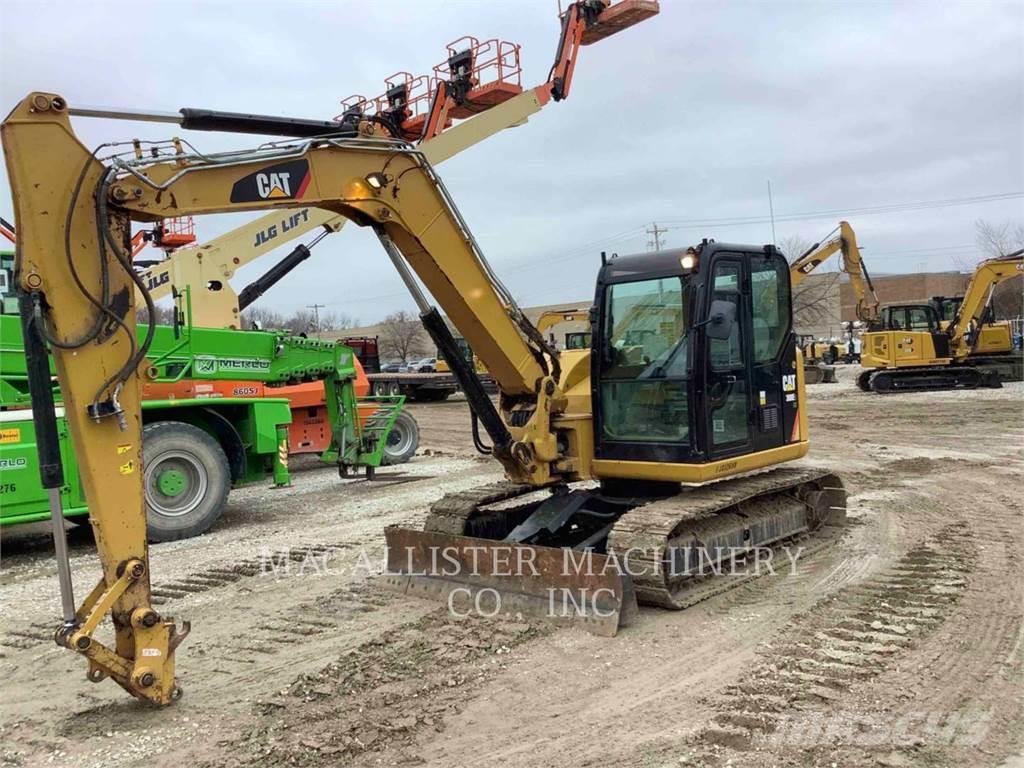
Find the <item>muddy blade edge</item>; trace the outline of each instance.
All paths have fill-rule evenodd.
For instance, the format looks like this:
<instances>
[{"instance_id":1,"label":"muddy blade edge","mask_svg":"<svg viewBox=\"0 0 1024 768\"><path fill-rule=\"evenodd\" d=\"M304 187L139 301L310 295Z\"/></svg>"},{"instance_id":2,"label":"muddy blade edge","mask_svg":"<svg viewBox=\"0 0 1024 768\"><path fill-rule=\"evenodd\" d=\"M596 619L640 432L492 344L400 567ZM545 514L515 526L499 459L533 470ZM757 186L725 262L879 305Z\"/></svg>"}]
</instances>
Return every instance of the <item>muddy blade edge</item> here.
<instances>
[{"instance_id":1,"label":"muddy blade edge","mask_svg":"<svg viewBox=\"0 0 1024 768\"><path fill-rule=\"evenodd\" d=\"M453 612L463 615L492 615L532 617L580 627L600 636L613 636L637 614L637 601L631 580L621 572L613 557L589 552L514 544L485 539L421 531L394 526L386 528L387 568L383 580L386 587L404 594L445 602Z\"/></svg>"}]
</instances>

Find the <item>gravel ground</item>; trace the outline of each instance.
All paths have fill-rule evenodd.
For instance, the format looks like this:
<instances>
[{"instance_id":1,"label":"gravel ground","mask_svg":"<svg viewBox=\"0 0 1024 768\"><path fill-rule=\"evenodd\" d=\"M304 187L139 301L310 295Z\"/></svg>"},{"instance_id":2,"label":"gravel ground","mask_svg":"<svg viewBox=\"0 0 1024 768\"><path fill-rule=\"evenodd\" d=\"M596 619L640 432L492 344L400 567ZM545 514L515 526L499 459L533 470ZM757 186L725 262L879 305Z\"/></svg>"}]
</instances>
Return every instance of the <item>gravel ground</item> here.
<instances>
[{"instance_id":1,"label":"gravel ground","mask_svg":"<svg viewBox=\"0 0 1024 768\"><path fill-rule=\"evenodd\" d=\"M762 577L676 614L644 607L637 621L613 639L531 623L455 619L437 604L387 593L377 583L385 525L419 525L430 503L444 494L501 478L496 464L472 453L466 405L459 401L412 407L422 431L421 452L388 482L340 481L331 469L298 461L291 489L252 487L232 493L226 515L210 533L193 540L152 547L153 586L162 611L193 622L193 632L178 651L178 671L186 696L172 708L157 710L130 700L116 685L87 683L83 661L49 641L58 608L56 579L46 536L5 534L0 572L0 676L0 765L151 766L429 765L584 766L1011 766L1021 757L1024 720L1022 689L1024 383L993 390L877 396L856 390L853 369L839 367L840 383L809 388L813 452L805 463L839 472L850 491L849 525L840 541L802 561L796 572ZM99 572L87 530L72 532L72 564L80 597ZM262 569L278 553L292 553L288 568Z\"/></svg>"}]
</instances>

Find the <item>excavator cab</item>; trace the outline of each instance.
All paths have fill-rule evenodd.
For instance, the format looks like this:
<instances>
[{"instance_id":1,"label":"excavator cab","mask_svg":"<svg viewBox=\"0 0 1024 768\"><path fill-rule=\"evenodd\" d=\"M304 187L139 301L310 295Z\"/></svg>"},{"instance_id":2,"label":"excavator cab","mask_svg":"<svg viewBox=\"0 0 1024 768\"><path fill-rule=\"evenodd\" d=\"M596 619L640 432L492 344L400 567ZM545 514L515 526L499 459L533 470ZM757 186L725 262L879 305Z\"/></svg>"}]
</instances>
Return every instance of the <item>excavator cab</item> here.
<instances>
[{"instance_id":1,"label":"excavator cab","mask_svg":"<svg viewBox=\"0 0 1024 768\"><path fill-rule=\"evenodd\" d=\"M772 247L756 248L707 242L698 249L677 249L614 259L604 265L598 277L595 305L598 309L591 355L596 466L640 461L667 464L701 464L783 446L794 438L798 407L794 372L795 344L791 322L789 268L783 256Z\"/></svg>"},{"instance_id":2,"label":"excavator cab","mask_svg":"<svg viewBox=\"0 0 1024 768\"><path fill-rule=\"evenodd\" d=\"M589 354L565 353L558 385L568 404L551 421L573 473L542 485L506 482L449 495L433 504L422 531L395 526L386 530L388 567L384 582L400 592L449 601L453 609L526 614L575 623L597 634L613 635L634 616L637 602L680 610L724 587L709 576L736 560L841 522L846 496L840 478L817 469L789 468L733 478L803 457L808 448L802 367L792 327L790 264L773 246L735 245L705 241L697 247L613 258L603 263L596 282ZM585 488L567 484L571 480L599 481Z\"/></svg>"},{"instance_id":3,"label":"excavator cab","mask_svg":"<svg viewBox=\"0 0 1024 768\"><path fill-rule=\"evenodd\" d=\"M949 337L945 332L945 327L949 324L942 322L935 305L929 304L902 304L883 307L881 311L880 322L881 329L888 331L898 331L917 334L927 334L930 338L932 357L939 358L949 358ZM905 347L909 350L913 348L913 341L907 341L901 338L897 340L897 350L902 351Z\"/></svg>"}]
</instances>

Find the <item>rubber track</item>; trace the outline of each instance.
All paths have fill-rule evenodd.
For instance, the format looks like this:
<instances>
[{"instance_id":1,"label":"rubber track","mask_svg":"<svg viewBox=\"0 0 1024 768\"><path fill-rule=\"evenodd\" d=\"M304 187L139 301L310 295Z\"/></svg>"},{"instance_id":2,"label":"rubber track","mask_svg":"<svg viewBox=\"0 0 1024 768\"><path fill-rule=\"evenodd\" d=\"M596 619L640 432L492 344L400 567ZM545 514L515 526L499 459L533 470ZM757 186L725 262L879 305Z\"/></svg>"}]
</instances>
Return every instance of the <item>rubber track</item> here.
<instances>
[{"instance_id":1,"label":"rubber track","mask_svg":"<svg viewBox=\"0 0 1024 768\"><path fill-rule=\"evenodd\" d=\"M780 468L760 474L722 481L710 485L688 489L676 496L648 503L629 511L618 520L609 535L608 550L621 556L628 552L635 562L637 551L651 556L642 558L643 568L630 568L639 602L679 610L738 585L749 579L737 576L703 579L689 578L682 585L670 586L661 566L673 541L686 535L686 524L704 521L740 504L762 496L799 491L802 485L815 490L816 483L834 477L832 473L822 470L792 468ZM823 542L815 541L814 548L819 548ZM709 588L711 582L718 583Z\"/></svg>"},{"instance_id":2,"label":"rubber track","mask_svg":"<svg viewBox=\"0 0 1024 768\"><path fill-rule=\"evenodd\" d=\"M544 489L533 485L503 481L482 486L458 493L447 495L433 504L424 525L425 531L454 535L463 535L468 520L480 507L510 499Z\"/></svg>"},{"instance_id":3,"label":"rubber track","mask_svg":"<svg viewBox=\"0 0 1024 768\"><path fill-rule=\"evenodd\" d=\"M814 489L819 481L835 477L832 473L822 470L791 468L778 468L769 471L685 490L677 496L644 504L628 512L619 519L609 536L609 551L622 553L640 551L657 553L655 557L663 557L672 540L684 533L686 522L703 521L739 504L761 496L797 491L802 485ZM525 484L499 482L443 497L432 506L424 526L425 531L454 535L464 535L468 520L483 506L505 501L544 489ZM684 588L667 585L659 564L645 564L643 575L633 575L640 603L675 609L681 609L745 582L749 578L695 579ZM830 538L817 535L803 548L804 555L821 548Z\"/></svg>"}]
</instances>

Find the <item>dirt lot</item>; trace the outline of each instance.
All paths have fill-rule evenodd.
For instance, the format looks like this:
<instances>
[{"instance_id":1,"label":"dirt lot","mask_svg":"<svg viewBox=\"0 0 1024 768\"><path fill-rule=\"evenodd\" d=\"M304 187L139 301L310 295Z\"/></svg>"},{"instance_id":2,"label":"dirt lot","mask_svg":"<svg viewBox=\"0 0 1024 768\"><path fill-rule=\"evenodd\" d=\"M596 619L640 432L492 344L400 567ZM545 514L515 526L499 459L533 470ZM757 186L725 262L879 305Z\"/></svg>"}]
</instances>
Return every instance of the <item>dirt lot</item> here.
<instances>
[{"instance_id":1,"label":"dirt lot","mask_svg":"<svg viewBox=\"0 0 1024 768\"><path fill-rule=\"evenodd\" d=\"M83 661L49 641L58 610L56 575L44 536L6 536L0 573L0 680L0 765L151 766L431 765L580 766L1015 766L1024 746L1022 691L1024 384L980 392L876 396L858 392L843 369L840 383L811 389L812 465L833 467L851 490L848 530L836 544L801 561L795 574L764 576L680 613L643 608L639 620L612 640L534 623L454 619L440 605L388 594L375 584L386 524L420 524L429 504L444 493L499 479L496 464L471 454L466 406L459 402L413 407L423 433L422 453L391 482L340 481L331 469L305 464L290 489L249 488L232 494L228 514L208 536L152 548L152 572L162 611L193 622L193 632L177 654L184 699L165 711L141 706L111 683L87 683ZM73 566L80 598L99 572L87 534L73 536Z\"/></svg>"}]
</instances>

